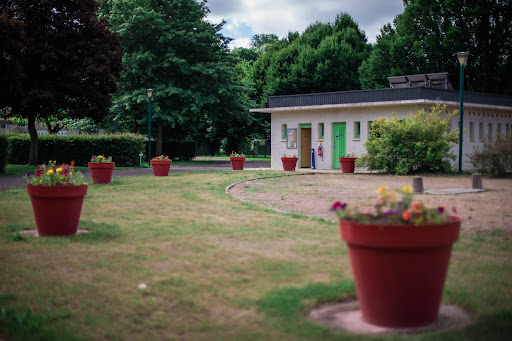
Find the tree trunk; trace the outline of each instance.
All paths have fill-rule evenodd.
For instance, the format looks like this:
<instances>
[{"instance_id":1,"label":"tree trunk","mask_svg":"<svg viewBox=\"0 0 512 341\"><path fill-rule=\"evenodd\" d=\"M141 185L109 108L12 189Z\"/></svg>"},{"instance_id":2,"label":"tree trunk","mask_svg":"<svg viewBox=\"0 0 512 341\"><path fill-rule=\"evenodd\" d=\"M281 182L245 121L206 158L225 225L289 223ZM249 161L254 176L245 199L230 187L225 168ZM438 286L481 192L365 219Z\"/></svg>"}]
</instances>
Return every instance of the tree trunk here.
<instances>
[{"instance_id":1,"label":"tree trunk","mask_svg":"<svg viewBox=\"0 0 512 341\"><path fill-rule=\"evenodd\" d=\"M28 118L28 129L30 137L30 142L29 163L31 165L37 165L38 163L38 136L37 131L35 127L35 116L31 117Z\"/></svg>"},{"instance_id":2,"label":"tree trunk","mask_svg":"<svg viewBox=\"0 0 512 341\"><path fill-rule=\"evenodd\" d=\"M156 149L156 154L157 156L162 155L162 146L163 132L163 128L161 124L157 124L157 130Z\"/></svg>"}]
</instances>

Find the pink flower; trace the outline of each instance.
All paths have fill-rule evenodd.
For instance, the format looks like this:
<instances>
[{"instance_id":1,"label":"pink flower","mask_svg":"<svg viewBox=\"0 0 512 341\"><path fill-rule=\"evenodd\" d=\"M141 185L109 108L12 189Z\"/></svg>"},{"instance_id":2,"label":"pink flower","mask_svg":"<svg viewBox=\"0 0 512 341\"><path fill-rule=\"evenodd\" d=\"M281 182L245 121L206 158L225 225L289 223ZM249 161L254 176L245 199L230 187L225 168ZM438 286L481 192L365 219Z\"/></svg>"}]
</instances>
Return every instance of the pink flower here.
<instances>
[{"instance_id":1,"label":"pink flower","mask_svg":"<svg viewBox=\"0 0 512 341\"><path fill-rule=\"evenodd\" d=\"M407 210L405 210L402 214L402 218L406 221L408 221L411 217L410 212Z\"/></svg>"},{"instance_id":2,"label":"pink flower","mask_svg":"<svg viewBox=\"0 0 512 341\"><path fill-rule=\"evenodd\" d=\"M346 203L342 203L339 201L336 202L332 205L331 210L335 210L340 209L344 210L345 209L347 205Z\"/></svg>"}]
</instances>

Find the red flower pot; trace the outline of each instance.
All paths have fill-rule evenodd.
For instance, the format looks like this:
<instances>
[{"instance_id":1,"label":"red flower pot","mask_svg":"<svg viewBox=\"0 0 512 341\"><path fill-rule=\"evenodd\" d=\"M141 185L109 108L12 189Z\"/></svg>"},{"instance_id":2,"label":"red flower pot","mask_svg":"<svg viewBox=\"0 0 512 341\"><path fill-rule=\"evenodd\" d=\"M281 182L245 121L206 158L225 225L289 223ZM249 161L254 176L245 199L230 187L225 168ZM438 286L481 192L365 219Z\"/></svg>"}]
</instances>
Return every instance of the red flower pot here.
<instances>
[{"instance_id":1,"label":"red flower pot","mask_svg":"<svg viewBox=\"0 0 512 341\"><path fill-rule=\"evenodd\" d=\"M432 225L399 225L365 224L340 219L340 230L342 239L347 243L356 285L356 289L363 320L372 324L396 328L421 326L433 323L437 318L453 243L457 241L461 222L459 217L451 216L452 222Z\"/></svg>"},{"instance_id":2,"label":"red flower pot","mask_svg":"<svg viewBox=\"0 0 512 341\"><path fill-rule=\"evenodd\" d=\"M342 172L345 173L354 173L355 167L355 160L358 158L348 158L340 157L339 160L341 167Z\"/></svg>"},{"instance_id":3,"label":"red flower pot","mask_svg":"<svg viewBox=\"0 0 512 341\"><path fill-rule=\"evenodd\" d=\"M245 161L245 157L230 157L231 165L233 170L243 170Z\"/></svg>"},{"instance_id":4,"label":"red flower pot","mask_svg":"<svg viewBox=\"0 0 512 341\"><path fill-rule=\"evenodd\" d=\"M172 163L171 159L167 161L165 160L151 160L152 169L153 169L154 176L168 176L169 170Z\"/></svg>"},{"instance_id":5,"label":"red flower pot","mask_svg":"<svg viewBox=\"0 0 512 341\"><path fill-rule=\"evenodd\" d=\"M283 165L283 170L286 171L295 171L296 166L298 159L299 158L289 158L283 157L281 158Z\"/></svg>"},{"instance_id":6,"label":"red flower pot","mask_svg":"<svg viewBox=\"0 0 512 341\"><path fill-rule=\"evenodd\" d=\"M38 186L27 184L27 192L30 197L35 218L37 229L40 236L66 236L76 234L82 207L84 197L87 193L88 184L76 186L70 185L44 186Z\"/></svg>"},{"instance_id":7,"label":"red flower pot","mask_svg":"<svg viewBox=\"0 0 512 341\"><path fill-rule=\"evenodd\" d=\"M102 163L98 163L88 162L88 166L90 170L93 184L106 184L110 183L113 171L115 164L114 162Z\"/></svg>"}]
</instances>

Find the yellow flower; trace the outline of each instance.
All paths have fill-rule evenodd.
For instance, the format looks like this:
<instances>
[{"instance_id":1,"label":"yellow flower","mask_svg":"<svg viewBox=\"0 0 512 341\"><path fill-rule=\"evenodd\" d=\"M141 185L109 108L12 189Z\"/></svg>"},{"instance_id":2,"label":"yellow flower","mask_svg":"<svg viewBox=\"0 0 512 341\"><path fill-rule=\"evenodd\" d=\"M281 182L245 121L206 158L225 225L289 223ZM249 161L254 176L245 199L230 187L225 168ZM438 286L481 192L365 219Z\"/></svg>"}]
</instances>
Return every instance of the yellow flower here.
<instances>
[{"instance_id":1,"label":"yellow flower","mask_svg":"<svg viewBox=\"0 0 512 341\"><path fill-rule=\"evenodd\" d=\"M380 187L379 187L376 192L377 192L378 195L381 195L387 191L388 187L389 186L384 185Z\"/></svg>"},{"instance_id":2,"label":"yellow flower","mask_svg":"<svg viewBox=\"0 0 512 341\"><path fill-rule=\"evenodd\" d=\"M61 173L62 172L62 168L57 168L56 171L56 173Z\"/></svg>"},{"instance_id":3,"label":"yellow flower","mask_svg":"<svg viewBox=\"0 0 512 341\"><path fill-rule=\"evenodd\" d=\"M99 155L98 158L104 158L103 155Z\"/></svg>"},{"instance_id":4,"label":"yellow flower","mask_svg":"<svg viewBox=\"0 0 512 341\"><path fill-rule=\"evenodd\" d=\"M412 187L407 185L403 185L405 186L402 186L402 191L405 193L412 193Z\"/></svg>"},{"instance_id":5,"label":"yellow flower","mask_svg":"<svg viewBox=\"0 0 512 341\"><path fill-rule=\"evenodd\" d=\"M47 173L47 175L53 175L54 173L54 171L52 170L48 170Z\"/></svg>"}]
</instances>

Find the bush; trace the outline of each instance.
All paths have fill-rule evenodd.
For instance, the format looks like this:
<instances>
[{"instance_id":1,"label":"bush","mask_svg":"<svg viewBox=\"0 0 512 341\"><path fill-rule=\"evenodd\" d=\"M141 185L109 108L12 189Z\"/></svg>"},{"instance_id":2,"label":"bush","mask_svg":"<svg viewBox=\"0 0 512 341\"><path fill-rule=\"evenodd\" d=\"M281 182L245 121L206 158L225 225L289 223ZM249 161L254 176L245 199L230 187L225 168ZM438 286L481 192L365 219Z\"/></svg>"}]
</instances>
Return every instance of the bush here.
<instances>
[{"instance_id":1,"label":"bush","mask_svg":"<svg viewBox=\"0 0 512 341\"><path fill-rule=\"evenodd\" d=\"M443 119L442 116L446 109L446 106L437 105L432 108L430 114L421 109L414 115L412 114L401 121L395 116L391 119L382 117L372 123L371 140L364 143L368 153L357 160L357 167L367 166L371 169L379 169L398 174L407 174L417 172L450 172L452 168L450 161L456 158L450 151L450 143L458 141L457 135L458 129L447 133L450 126L450 121L456 115L456 111Z\"/></svg>"},{"instance_id":2,"label":"bush","mask_svg":"<svg viewBox=\"0 0 512 341\"><path fill-rule=\"evenodd\" d=\"M10 155L10 144L8 138L6 134L0 134L0 173L4 173L5 167L8 161L9 153Z\"/></svg>"},{"instance_id":3,"label":"bush","mask_svg":"<svg viewBox=\"0 0 512 341\"><path fill-rule=\"evenodd\" d=\"M469 157L473 167L482 173L487 174L492 177L505 177L507 168L512 168L512 138L508 137L504 138L498 136L494 141L487 139L484 141L482 147L477 147Z\"/></svg>"},{"instance_id":4,"label":"bush","mask_svg":"<svg viewBox=\"0 0 512 341\"><path fill-rule=\"evenodd\" d=\"M104 154L106 156L112 156L113 160L117 166L134 166L139 164L139 153L144 150L144 137L140 135L124 133L126 134L102 135L71 135L67 136L55 135L40 135L38 138L39 151L38 156L38 165L52 160L56 160L60 163L64 162L68 163L74 159L77 166L86 166L92 155ZM8 134L12 150L17 152L11 154L9 158L9 163L14 164L28 164L30 145L30 138L28 134Z\"/></svg>"}]
</instances>

